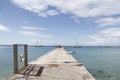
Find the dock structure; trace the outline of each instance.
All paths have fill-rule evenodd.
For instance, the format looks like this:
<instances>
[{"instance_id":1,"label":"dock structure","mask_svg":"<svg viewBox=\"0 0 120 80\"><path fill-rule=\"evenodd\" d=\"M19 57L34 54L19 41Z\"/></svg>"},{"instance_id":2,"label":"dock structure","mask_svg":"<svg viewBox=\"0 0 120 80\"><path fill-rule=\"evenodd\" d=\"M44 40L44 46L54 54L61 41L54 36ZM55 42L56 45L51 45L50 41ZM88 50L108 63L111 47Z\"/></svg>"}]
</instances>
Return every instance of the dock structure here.
<instances>
[{"instance_id":1,"label":"dock structure","mask_svg":"<svg viewBox=\"0 0 120 80\"><path fill-rule=\"evenodd\" d=\"M67 51L63 48L57 48L40 57L35 60L32 61L28 63L28 66L23 68L23 69L20 70L18 74L14 74L9 77L8 80L95 80L95 79L89 72L85 67L84 65L79 62Z\"/></svg>"}]
</instances>

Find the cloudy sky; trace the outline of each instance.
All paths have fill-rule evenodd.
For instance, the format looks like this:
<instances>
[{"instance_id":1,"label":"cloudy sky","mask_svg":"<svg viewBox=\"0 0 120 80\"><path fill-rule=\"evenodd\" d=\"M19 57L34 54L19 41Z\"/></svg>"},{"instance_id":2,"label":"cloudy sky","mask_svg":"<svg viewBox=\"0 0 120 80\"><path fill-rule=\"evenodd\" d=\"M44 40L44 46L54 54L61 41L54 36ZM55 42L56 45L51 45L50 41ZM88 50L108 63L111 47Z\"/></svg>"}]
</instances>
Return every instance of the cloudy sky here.
<instances>
[{"instance_id":1,"label":"cloudy sky","mask_svg":"<svg viewBox=\"0 0 120 80\"><path fill-rule=\"evenodd\" d=\"M36 41L44 45L54 45L60 43L58 44L67 45L74 45L76 42L81 45L101 45L99 46L106 45L111 45L116 46L120 45L120 0L0 0L0 44L8 44L21 43L32 44L36 44Z\"/></svg>"}]
</instances>

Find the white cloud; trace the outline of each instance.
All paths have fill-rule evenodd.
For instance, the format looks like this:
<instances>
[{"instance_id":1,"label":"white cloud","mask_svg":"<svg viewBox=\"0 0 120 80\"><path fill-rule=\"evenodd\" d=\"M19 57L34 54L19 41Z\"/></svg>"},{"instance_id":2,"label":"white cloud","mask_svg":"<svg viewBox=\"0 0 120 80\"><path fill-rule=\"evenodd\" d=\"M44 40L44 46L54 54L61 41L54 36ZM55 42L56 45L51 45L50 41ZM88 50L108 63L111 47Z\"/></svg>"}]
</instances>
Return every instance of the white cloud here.
<instances>
[{"instance_id":1,"label":"white cloud","mask_svg":"<svg viewBox=\"0 0 120 80\"><path fill-rule=\"evenodd\" d=\"M46 28L38 27L33 27L23 26L20 28L28 30L46 30Z\"/></svg>"},{"instance_id":2,"label":"white cloud","mask_svg":"<svg viewBox=\"0 0 120 80\"><path fill-rule=\"evenodd\" d=\"M38 13L42 11L47 9L48 4L44 3L46 2L42 0L38 1L40 0L12 0L12 2L16 4L20 7L30 11L33 12Z\"/></svg>"},{"instance_id":3,"label":"white cloud","mask_svg":"<svg viewBox=\"0 0 120 80\"><path fill-rule=\"evenodd\" d=\"M29 36L36 37L49 38L54 38L54 36L52 35L46 34L42 34L35 30L48 30L46 28L40 27L34 27L22 26L21 28L22 30L18 32L21 34Z\"/></svg>"},{"instance_id":4,"label":"white cloud","mask_svg":"<svg viewBox=\"0 0 120 80\"><path fill-rule=\"evenodd\" d=\"M32 31L19 31L20 34L31 36L38 36L38 34Z\"/></svg>"},{"instance_id":5,"label":"white cloud","mask_svg":"<svg viewBox=\"0 0 120 80\"><path fill-rule=\"evenodd\" d=\"M13 0L11 1L19 6L19 7L27 10L38 14L38 15L43 17L52 16L59 14L58 11L59 10L53 10L55 9L48 10L48 5L50 4L46 3L49 1L41 0L19 0L21 1L17 0Z\"/></svg>"},{"instance_id":6,"label":"white cloud","mask_svg":"<svg viewBox=\"0 0 120 80\"><path fill-rule=\"evenodd\" d=\"M9 28L5 26L0 24L0 31L10 32L9 31L11 30Z\"/></svg>"},{"instance_id":7,"label":"white cloud","mask_svg":"<svg viewBox=\"0 0 120 80\"><path fill-rule=\"evenodd\" d=\"M58 10L47 10L49 11L45 11L38 14L40 16L45 17L50 16L54 16L60 14L56 11Z\"/></svg>"},{"instance_id":8,"label":"white cloud","mask_svg":"<svg viewBox=\"0 0 120 80\"><path fill-rule=\"evenodd\" d=\"M54 36L53 35L43 34L38 33L33 31L19 31L19 33L27 36L36 37L49 38L54 38Z\"/></svg>"},{"instance_id":9,"label":"white cloud","mask_svg":"<svg viewBox=\"0 0 120 80\"><path fill-rule=\"evenodd\" d=\"M76 22L80 24L81 23L79 17L75 16L71 16L70 18L74 20Z\"/></svg>"},{"instance_id":10,"label":"white cloud","mask_svg":"<svg viewBox=\"0 0 120 80\"><path fill-rule=\"evenodd\" d=\"M53 35L43 34L39 34L39 37L48 38L54 38L54 36Z\"/></svg>"},{"instance_id":11,"label":"white cloud","mask_svg":"<svg viewBox=\"0 0 120 80\"><path fill-rule=\"evenodd\" d=\"M35 13L39 15L40 16L44 17L53 16L60 14L60 13L64 14L68 14L72 15L69 17L78 23L80 23L80 18L86 18L106 16L110 16L119 15L120 13L120 9L119 11L120 4L119 0L58 0L60 1L56 0L12 0L13 3L19 6L19 7L24 9ZM115 19L113 18L109 18L105 19L102 19L95 21L100 24L100 28L101 27L112 25L114 24L114 25L118 23L116 19L116 22ZM114 22L111 21L113 21L114 19ZM111 22L113 23L110 23Z\"/></svg>"},{"instance_id":12,"label":"white cloud","mask_svg":"<svg viewBox=\"0 0 120 80\"><path fill-rule=\"evenodd\" d=\"M108 18L103 18L99 19L96 21L99 25L99 27L112 26L120 24L120 17L115 18L113 17L106 17Z\"/></svg>"},{"instance_id":13,"label":"white cloud","mask_svg":"<svg viewBox=\"0 0 120 80\"><path fill-rule=\"evenodd\" d=\"M103 31L101 31L101 34L105 35L109 37L120 37L120 28L110 28L108 29L107 29Z\"/></svg>"},{"instance_id":14,"label":"white cloud","mask_svg":"<svg viewBox=\"0 0 120 80\"><path fill-rule=\"evenodd\" d=\"M106 45L120 45L120 28L108 28L110 29L106 29L97 33L97 34L87 36L87 38L91 39L87 42L87 45L101 45L99 46Z\"/></svg>"},{"instance_id":15,"label":"white cloud","mask_svg":"<svg viewBox=\"0 0 120 80\"><path fill-rule=\"evenodd\" d=\"M81 18L91 17L106 16L111 16L120 14L120 9L119 11L120 4L119 0L12 0L13 3L26 10L36 13L40 16L46 17L47 16L52 16L60 14L58 13L68 14L72 14L72 16L83 17ZM50 8L51 7L53 8Z\"/></svg>"}]
</instances>

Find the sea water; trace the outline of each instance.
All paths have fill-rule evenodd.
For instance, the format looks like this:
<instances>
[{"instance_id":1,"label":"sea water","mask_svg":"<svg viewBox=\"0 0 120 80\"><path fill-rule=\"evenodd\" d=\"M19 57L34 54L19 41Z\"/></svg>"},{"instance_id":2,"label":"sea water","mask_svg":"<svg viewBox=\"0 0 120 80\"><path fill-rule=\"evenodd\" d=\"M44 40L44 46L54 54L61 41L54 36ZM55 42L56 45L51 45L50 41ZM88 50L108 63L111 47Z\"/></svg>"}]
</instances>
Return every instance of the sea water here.
<instances>
[{"instance_id":1,"label":"sea water","mask_svg":"<svg viewBox=\"0 0 120 80\"><path fill-rule=\"evenodd\" d=\"M70 49L76 52L75 53L75 54L72 55L75 56L77 60L78 60L85 65L85 66L89 71L96 79L97 80L120 80L120 47L84 47L80 48L68 48Z\"/></svg>"},{"instance_id":2,"label":"sea water","mask_svg":"<svg viewBox=\"0 0 120 80\"><path fill-rule=\"evenodd\" d=\"M108 47L110 48L106 47L83 47L79 48L69 47L64 47L65 49L73 51L73 54L72 55L79 61L84 64L84 65L89 71L96 79L97 80L120 80L120 47ZM13 47L11 46L0 46L0 80L3 80L11 74L12 74L13 70ZM53 47L40 47L42 48L29 47L28 50L28 55L29 61L31 61L39 57L40 56L41 56L50 51L55 48ZM18 50L18 62L19 60L19 55L22 54L23 54L24 50L23 52L23 47L20 47ZM19 67L23 66L23 62L19 62Z\"/></svg>"},{"instance_id":3,"label":"sea water","mask_svg":"<svg viewBox=\"0 0 120 80\"><path fill-rule=\"evenodd\" d=\"M13 73L13 66L14 68L13 63L13 47L11 46L0 46L0 80L5 80L9 75ZM50 51L54 49L54 47L44 47L38 48L32 47L28 47L28 60L29 62L41 56ZM24 54L24 47L20 47L22 46L18 47L18 64L20 69L22 67L24 63L20 61L20 55L23 54Z\"/></svg>"}]
</instances>

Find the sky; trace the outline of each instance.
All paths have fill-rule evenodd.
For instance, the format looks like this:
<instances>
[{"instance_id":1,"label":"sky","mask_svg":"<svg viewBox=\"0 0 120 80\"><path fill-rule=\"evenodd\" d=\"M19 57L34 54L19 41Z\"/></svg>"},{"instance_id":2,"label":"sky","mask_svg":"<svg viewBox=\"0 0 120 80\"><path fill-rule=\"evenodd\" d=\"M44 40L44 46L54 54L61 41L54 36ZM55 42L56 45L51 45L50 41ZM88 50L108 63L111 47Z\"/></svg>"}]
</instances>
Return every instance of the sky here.
<instances>
[{"instance_id":1,"label":"sky","mask_svg":"<svg viewBox=\"0 0 120 80\"><path fill-rule=\"evenodd\" d=\"M0 44L24 44L35 45L37 41L39 44L46 45L54 45L58 44L65 45L73 45L78 44L84 46L120 46L120 0L0 0Z\"/></svg>"}]
</instances>

